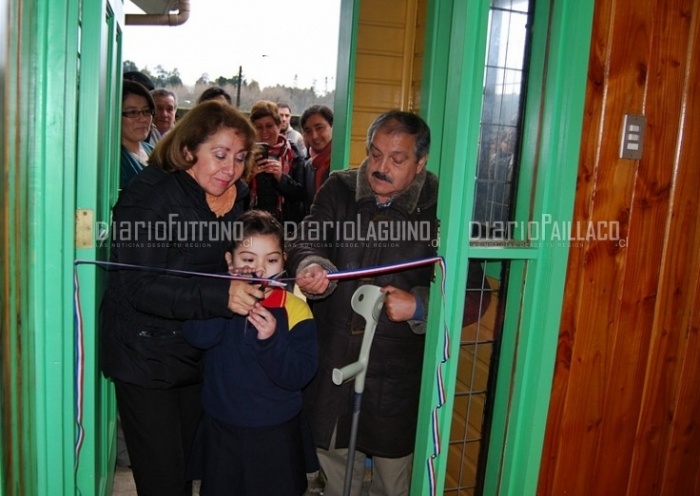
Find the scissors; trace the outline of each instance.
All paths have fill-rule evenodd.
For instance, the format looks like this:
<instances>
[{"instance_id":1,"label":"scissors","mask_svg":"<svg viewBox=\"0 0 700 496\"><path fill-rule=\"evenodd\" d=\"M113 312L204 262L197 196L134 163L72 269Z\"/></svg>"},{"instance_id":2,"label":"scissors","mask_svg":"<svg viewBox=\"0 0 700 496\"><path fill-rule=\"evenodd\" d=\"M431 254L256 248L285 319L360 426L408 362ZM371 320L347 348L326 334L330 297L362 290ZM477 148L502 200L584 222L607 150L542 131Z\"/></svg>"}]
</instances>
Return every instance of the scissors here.
<instances>
[{"instance_id":1,"label":"scissors","mask_svg":"<svg viewBox=\"0 0 700 496\"><path fill-rule=\"evenodd\" d=\"M259 283L260 284L259 288L263 291L269 287L273 287L282 288L286 287L286 283L278 280L283 275L287 272L284 268L281 271L267 278L262 279Z\"/></svg>"}]
</instances>

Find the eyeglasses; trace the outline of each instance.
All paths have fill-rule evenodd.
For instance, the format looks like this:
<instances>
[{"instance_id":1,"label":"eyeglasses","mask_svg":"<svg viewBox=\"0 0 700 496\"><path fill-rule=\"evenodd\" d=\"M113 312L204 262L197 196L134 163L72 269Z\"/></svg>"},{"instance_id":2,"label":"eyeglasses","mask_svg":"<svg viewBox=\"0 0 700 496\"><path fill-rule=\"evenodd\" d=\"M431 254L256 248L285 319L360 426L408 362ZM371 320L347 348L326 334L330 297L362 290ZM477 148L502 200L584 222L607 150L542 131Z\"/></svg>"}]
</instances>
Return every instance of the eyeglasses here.
<instances>
[{"instance_id":1,"label":"eyeglasses","mask_svg":"<svg viewBox=\"0 0 700 496\"><path fill-rule=\"evenodd\" d=\"M148 118L152 117L156 114L153 110L149 109L145 109L141 110L131 110L125 111L121 113L122 116L128 118L133 119L137 118L141 116Z\"/></svg>"}]
</instances>

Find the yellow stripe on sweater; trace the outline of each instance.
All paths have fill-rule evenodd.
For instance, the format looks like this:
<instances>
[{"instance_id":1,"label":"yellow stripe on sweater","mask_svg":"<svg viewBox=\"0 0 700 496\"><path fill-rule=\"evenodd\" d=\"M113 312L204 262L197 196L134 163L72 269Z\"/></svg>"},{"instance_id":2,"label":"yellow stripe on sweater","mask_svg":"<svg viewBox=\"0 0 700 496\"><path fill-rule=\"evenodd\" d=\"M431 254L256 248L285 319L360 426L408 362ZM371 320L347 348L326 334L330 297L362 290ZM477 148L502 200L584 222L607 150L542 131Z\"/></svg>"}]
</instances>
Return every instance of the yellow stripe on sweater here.
<instances>
[{"instance_id":1,"label":"yellow stripe on sweater","mask_svg":"<svg viewBox=\"0 0 700 496\"><path fill-rule=\"evenodd\" d=\"M290 331L295 325L304 320L312 319L313 317L310 309L304 300L290 292L287 292L285 306L287 312Z\"/></svg>"}]
</instances>

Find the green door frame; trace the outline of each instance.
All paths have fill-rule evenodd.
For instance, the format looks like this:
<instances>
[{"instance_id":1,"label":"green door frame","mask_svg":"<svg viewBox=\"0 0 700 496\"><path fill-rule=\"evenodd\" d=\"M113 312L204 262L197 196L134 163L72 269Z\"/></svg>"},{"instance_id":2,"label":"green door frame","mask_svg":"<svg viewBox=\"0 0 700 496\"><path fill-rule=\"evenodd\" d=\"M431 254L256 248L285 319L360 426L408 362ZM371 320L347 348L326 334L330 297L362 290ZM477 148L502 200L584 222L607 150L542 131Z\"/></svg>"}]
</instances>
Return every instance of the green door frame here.
<instances>
[{"instance_id":1,"label":"green door frame","mask_svg":"<svg viewBox=\"0 0 700 496\"><path fill-rule=\"evenodd\" d=\"M3 429L5 433L2 450L4 471L3 488L11 494L73 494L75 479L73 449L75 439L73 377L72 247L77 95L77 51L78 1L50 2L27 0L9 3L8 24L16 28L10 29L8 59L4 75L10 97L5 101L3 134L9 138L5 143L7 181L2 188L11 200L3 206L8 225L4 227L7 238L3 278L8 315L3 320L3 355L7 361L2 381L9 387L2 393L9 408L3 410Z\"/></svg>"},{"instance_id":2,"label":"green door frame","mask_svg":"<svg viewBox=\"0 0 700 496\"><path fill-rule=\"evenodd\" d=\"M433 130L433 167L438 166L441 185L438 214L441 220L440 252L448 268L443 302L439 278L431 290L426 351L411 495L443 494L448 446L458 361L443 358L442 350L445 345L444 324L450 331L449 356L458 355L467 259L512 259L498 378L496 389L484 494L534 494L536 490L555 358L568 253L566 244L544 243L522 248L487 248L470 246L468 228L472 214L477 156L488 17L490 0L437 0L429 2L421 110ZM517 213L527 219L542 219L546 213L557 222L571 221L573 211L594 0L536 2L534 35L526 109L526 133L522 153L524 170L536 171L532 188L526 183L519 185Z\"/></svg>"},{"instance_id":3,"label":"green door frame","mask_svg":"<svg viewBox=\"0 0 700 496\"><path fill-rule=\"evenodd\" d=\"M3 283L2 352L5 361L2 370L2 469L0 473L0 494L62 495L71 494L108 494L108 472L95 470L97 455L108 451L95 437L104 418L88 408L94 400L100 402L94 384L97 375L93 349L85 360L93 369L85 371L84 404L88 406L83 417L84 436L81 461L76 459L77 422L75 365L76 347L73 290L76 206L92 193L81 186L84 178L79 172L79 163L88 164L91 148L112 147L115 160L118 154L114 147L116 116L108 132L113 137L97 136L92 132L113 110L100 114L95 95L114 102L118 94L120 57L103 33L107 1L87 2L76 0L25 0L8 2L2 17L4 27L12 26L7 37L4 65L3 135L2 218L8 222L3 227L2 279ZM100 161L95 154L89 167L94 170L114 168L116 162ZM85 276L83 289L90 293L95 285ZM95 328L92 323L86 330L94 341ZM123 21L123 13L112 14ZM121 10L122 1L114 5Z\"/></svg>"}]
</instances>

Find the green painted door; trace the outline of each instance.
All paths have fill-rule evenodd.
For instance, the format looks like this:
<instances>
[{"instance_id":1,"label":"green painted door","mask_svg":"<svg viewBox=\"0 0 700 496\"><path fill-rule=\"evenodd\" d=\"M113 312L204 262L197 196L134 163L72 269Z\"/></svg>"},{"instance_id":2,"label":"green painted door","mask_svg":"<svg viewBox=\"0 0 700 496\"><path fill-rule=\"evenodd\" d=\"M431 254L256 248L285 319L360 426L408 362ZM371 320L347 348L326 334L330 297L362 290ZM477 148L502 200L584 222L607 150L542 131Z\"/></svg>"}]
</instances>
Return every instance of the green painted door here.
<instances>
[{"instance_id":1,"label":"green painted door","mask_svg":"<svg viewBox=\"0 0 700 496\"><path fill-rule=\"evenodd\" d=\"M121 46L123 18L122 2L103 1L83 2L80 55L79 90L77 167L75 180L76 188L76 235L75 258L79 261L109 260L108 244L110 211L116 199L118 181L121 80ZM82 325L78 327L77 341L83 351L76 359L76 374L82 374L77 383L82 390L82 401L79 405L82 420L77 434L83 436L79 449L77 471L77 488L82 495L98 495L111 494L116 454L116 407L112 385L100 373L98 364L97 337L99 305L106 280L105 270L87 263L80 263L77 268L80 296L80 309Z\"/></svg>"},{"instance_id":2,"label":"green painted door","mask_svg":"<svg viewBox=\"0 0 700 496\"><path fill-rule=\"evenodd\" d=\"M0 256L0 275L3 287L0 338L2 357L0 398L1 444L0 494L49 496L109 494L113 471L114 403L112 394L96 368L95 319L103 276L86 264L77 269L81 291L82 335L77 334L74 300L75 259L101 259L107 255L96 244L95 224L86 226L87 238L76 237L76 218L106 219L116 190L118 121L113 106L119 99L121 2L68 0L0 1L0 24L5 34L1 47L3 121L0 125L3 154L0 178L0 216L3 220Z\"/></svg>"}]
</instances>

